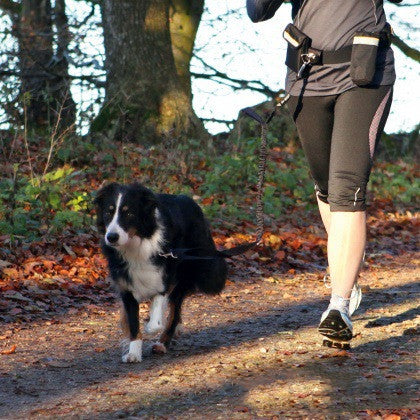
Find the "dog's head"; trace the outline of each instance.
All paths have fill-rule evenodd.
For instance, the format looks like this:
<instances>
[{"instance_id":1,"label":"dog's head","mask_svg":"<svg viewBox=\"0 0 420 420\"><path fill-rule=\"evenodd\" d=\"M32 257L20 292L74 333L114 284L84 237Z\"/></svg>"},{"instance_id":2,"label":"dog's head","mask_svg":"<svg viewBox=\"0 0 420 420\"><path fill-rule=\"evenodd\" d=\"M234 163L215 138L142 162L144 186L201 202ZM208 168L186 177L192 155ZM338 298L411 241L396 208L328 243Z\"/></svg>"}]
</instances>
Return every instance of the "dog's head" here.
<instances>
[{"instance_id":1,"label":"dog's head","mask_svg":"<svg viewBox=\"0 0 420 420\"><path fill-rule=\"evenodd\" d=\"M154 193L140 184L123 185L116 183L112 183L99 190L94 201L96 207L97 217L97 224L99 232L104 235L105 245L116 247L123 247L129 243L132 238L146 239L150 239L158 228L157 219L157 199Z\"/></svg>"}]
</instances>

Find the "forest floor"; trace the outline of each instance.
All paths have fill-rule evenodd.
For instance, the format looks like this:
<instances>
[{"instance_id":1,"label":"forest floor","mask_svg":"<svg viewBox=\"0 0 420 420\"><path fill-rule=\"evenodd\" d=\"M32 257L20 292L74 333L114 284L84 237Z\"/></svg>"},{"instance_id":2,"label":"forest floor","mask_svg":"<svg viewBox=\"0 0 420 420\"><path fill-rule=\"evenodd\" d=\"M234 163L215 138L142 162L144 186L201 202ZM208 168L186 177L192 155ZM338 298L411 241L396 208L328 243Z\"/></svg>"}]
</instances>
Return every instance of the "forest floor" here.
<instances>
[{"instance_id":1,"label":"forest floor","mask_svg":"<svg viewBox=\"0 0 420 420\"><path fill-rule=\"evenodd\" d=\"M360 418L419 419L418 380L417 352L419 287L418 254L408 251L393 255L380 253L368 255L367 266L359 279L365 294L361 306L354 316L355 337L350 351L340 351L323 347L316 329L320 316L327 304L329 292L322 282L322 271L310 269L263 276L257 268L232 262L230 277L225 290L216 297L196 295L187 299L184 310L184 332L172 345L169 354L156 356L149 353L153 337L145 338L144 357L140 364L122 364L121 359L118 303L111 297L97 302L82 298L78 306L39 314L31 320L0 318L0 418L58 417L95 418L246 418ZM141 306L141 318L147 317L147 304Z\"/></svg>"}]
</instances>

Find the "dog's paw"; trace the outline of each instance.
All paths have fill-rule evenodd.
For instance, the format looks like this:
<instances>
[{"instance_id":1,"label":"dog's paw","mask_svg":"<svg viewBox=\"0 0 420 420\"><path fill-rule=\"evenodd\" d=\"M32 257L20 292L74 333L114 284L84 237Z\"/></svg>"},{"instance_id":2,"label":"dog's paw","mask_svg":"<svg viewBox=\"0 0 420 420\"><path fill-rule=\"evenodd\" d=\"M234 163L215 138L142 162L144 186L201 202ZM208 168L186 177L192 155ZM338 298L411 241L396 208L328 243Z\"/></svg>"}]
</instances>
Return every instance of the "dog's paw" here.
<instances>
[{"instance_id":1,"label":"dog's paw","mask_svg":"<svg viewBox=\"0 0 420 420\"><path fill-rule=\"evenodd\" d=\"M157 354L162 354L160 355L167 353L167 349L165 345L163 343L157 342L159 343L155 343L152 347L152 353Z\"/></svg>"},{"instance_id":2,"label":"dog's paw","mask_svg":"<svg viewBox=\"0 0 420 420\"><path fill-rule=\"evenodd\" d=\"M145 333L149 334L153 334L159 332L160 332L163 330L163 326L161 322L153 322L149 321L145 326L144 329Z\"/></svg>"},{"instance_id":3,"label":"dog's paw","mask_svg":"<svg viewBox=\"0 0 420 420\"><path fill-rule=\"evenodd\" d=\"M122 356L122 362L125 363L138 363L142 361L142 356L141 354L131 353L127 353Z\"/></svg>"},{"instance_id":4,"label":"dog's paw","mask_svg":"<svg viewBox=\"0 0 420 420\"><path fill-rule=\"evenodd\" d=\"M141 362L142 358L142 340L134 340L129 343L129 347L128 352L124 353L122 357L122 362L125 363L137 363Z\"/></svg>"}]
</instances>

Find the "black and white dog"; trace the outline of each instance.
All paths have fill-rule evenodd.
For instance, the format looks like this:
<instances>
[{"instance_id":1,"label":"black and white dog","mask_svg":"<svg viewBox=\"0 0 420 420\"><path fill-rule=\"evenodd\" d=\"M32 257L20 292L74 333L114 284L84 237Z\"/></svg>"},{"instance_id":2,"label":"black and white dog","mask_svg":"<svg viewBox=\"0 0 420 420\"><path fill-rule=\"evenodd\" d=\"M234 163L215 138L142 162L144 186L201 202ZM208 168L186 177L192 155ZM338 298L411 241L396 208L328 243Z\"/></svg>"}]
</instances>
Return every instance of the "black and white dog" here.
<instances>
[{"instance_id":1,"label":"black and white dog","mask_svg":"<svg viewBox=\"0 0 420 420\"><path fill-rule=\"evenodd\" d=\"M219 293L225 285L227 270L225 259L218 256L206 259L176 259L166 255L173 249L199 249L214 253L216 249L208 224L199 206L190 198L184 195L156 194L139 184L124 185L113 183L99 190L95 199L99 232L104 235L102 242L102 250L107 259L111 276L120 294L123 303L122 318L123 329L129 337L130 341L128 352L122 358L123 362L140 362L142 358L142 338L139 326L139 302L152 299L150 310L150 319L144 328L147 333L163 330L159 340L151 349L156 353L165 353L181 319L181 308L184 298L195 291L199 291L209 294ZM165 326L163 318L168 305L169 313Z\"/></svg>"}]
</instances>

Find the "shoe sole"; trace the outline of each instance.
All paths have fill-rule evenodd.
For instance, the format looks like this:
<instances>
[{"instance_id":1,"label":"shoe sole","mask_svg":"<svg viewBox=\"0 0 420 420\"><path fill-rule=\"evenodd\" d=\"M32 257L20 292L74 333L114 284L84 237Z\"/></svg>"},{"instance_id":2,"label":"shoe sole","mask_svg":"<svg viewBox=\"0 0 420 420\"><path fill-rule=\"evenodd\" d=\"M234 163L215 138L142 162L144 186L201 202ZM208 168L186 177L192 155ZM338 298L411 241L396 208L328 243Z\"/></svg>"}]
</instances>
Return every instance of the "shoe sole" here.
<instances>
[{"instance_id":1,"label":"shoe sole","mask_svg":"<svg viewBox=\"0 0 420 420\"><path fill-rule=\"evenodd\" d=\"M339 341L335 341L328 339L324 339L323 342L323 346L331 348L336 348L345 350L349 350L351 347L349 342Z\"/></svg>"},{"instance_id":2,"label":"shoe sole","mask_svg":"<svg viewBox=\"0 0 420 420\"><path fill-rule=\"evenodd\" d=\"M352 339L353 335L351 330L344 321L341 316L340 312L337 310L331 310L328 315L320 324L318 328L319 333L324 336L328 339L333 343L339 343L348 342Z\"/></svg>"}]
</instances>

